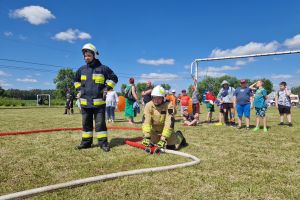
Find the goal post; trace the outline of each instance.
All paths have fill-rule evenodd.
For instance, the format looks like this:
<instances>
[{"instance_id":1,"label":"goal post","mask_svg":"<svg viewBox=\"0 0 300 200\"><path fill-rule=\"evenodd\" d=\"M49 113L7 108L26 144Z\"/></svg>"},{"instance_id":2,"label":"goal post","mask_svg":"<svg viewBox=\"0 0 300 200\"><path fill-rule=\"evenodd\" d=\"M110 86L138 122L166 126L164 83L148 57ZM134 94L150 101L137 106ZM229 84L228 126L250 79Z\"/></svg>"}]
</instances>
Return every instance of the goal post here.
<instances>
[{"instance_id":1,"label":"goal post","mask_svg":"<svg viewBox=\"0 0 300 200\"><path fill-rule=\"evenodd\" d=\"M50 94L37 94L37 106L44 105L48 105L50 108L51 104L51 98Z\"/></svg>"},{"instance_id":2,"label":"goal post","mask_svg":"<svg viewBox=\"0 0 300 200\"><path fill-rule=\"evenodd\" d=\"M200 58L194 60L191 64L191 75L194 80L195 78L198 83L199 71L199 67L201 62L206 62L220 60L238 59L249 58L261 57L270 56L282 55L293 54L299 54L300 52L300 50L293 50L291 51L285 51L266 53L254 54L244 55L234 56L218 57Z\"/></svg>"}]
</instances>

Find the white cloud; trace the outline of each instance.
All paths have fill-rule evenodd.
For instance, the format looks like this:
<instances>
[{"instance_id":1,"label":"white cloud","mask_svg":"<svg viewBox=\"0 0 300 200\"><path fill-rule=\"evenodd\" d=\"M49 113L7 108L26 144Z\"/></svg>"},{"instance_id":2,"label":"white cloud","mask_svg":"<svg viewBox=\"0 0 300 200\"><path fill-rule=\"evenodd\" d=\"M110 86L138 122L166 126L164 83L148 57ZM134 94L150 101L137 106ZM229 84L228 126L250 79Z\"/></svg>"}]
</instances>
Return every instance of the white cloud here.
<instances>
[{"instance_id":1,"label":"white cloud","mask_svg":"<svg viewBox=\"0 0 300 200\"><path fill-rule=\"evenodd\" d=\"M9 37L13 36L13 33L9 31L7 31L3 33L5 35L3 36Z\"/></svg>"},{"instance_id":2,"label":"white cloud","mask_svg":"<svg viewBox=\"0 0 300 200\"><path fill-rule=\"evenodd\" d=\"M227 74L223 72L219 72L205 71L201 70L198 72L198 76L201 76L199 77L204 76L215 77L219 77L227 75Z\"/></svg>"},{"instance_id":3,"label":"white cloud","mask_svg":"<svg viewBox=\"0 0 300 200\"><path fill-rule=\"evenodd\" d=\"M44 82L43 84L47 86L55 86L55 84L51 82Z\"/></svg>"},{"instance_id":4,"label":"white cloud","mask_svg":"<svg viewBox=\"0 0 300 200\"><path fill-rule=\"evenodd\" d=\"M143 58L141 58L136 61L141 64L152 65L158 66L159 65L173 65L175 64L175 60L171 58L172 59L166 59L162 58L155 60L147 60Z\"/></svg>"},{"instance_id":5,"label":"white cloud","mask_svg":"<svg viewBox=\"0 0 300 200\"><path fill-rule=\"evenodd\" d=\"M189 65L185 65L184 68L186 69L190 69L192 67Z\"/></svg>"},{"instance_id":6,"label":"white cloud","mask_svg":"<svg viewBox=\"0 0 300 200\"><path fill-rule=\"evenodd\" d=\"M155 81L164 81L177 80L181 78L178 75L170 73L150 73L148 74L142 74L141 76L141 80L139 81L144 82L146 82L144 81L150 80L154 82Z\"/></svg>"},{"instance_id":7,"label":"white cloud","mask_svg":"<svg viewBox=\"0 0 300 200\"><path fill-rule=\"evenodd\" d=\"M86 39L91 39L91 35L88 33L84 32L80 32L78 36L78 38L83 39L81 40Z\"/></svg>"},{"instance_id":8,"label":"white cloud","mask_svg":"<svg viewBox=\"0 0 300 200\"><path fill-rule=\"evenodd\" d=\"M212 72L216 72L231 71L239 70L242 69L238 66L230 66L224 65L226 66L216 67L209 67L205 70L207 71Z\"/></svg>"},{"instance_id":9,"label":"white cloud","mask_svg":"<svg viewBox=\"0 0 300 200\"><path fill-rule=\"evenodd\" d=\"M222 50L222 49L217 48L212 51L210 56L213 57L235 56L242 55L254 54L270 52L276 51L279 47L280 45L277 41L273 41L269 43L263 43L251 42L243 46L239 46L235 48L231 49Z\"/></svg>"},{"instance_id":10,"label":"white cloud","mask_svg":"<svg viewBox=\"0 0 300 200\"><path fill-rule=\"evenodd\" d=\"M300 86L300 80L298 79L289 79L287 83L289 87L289 88L296 87Z\"/></svg>"},{"instance_id":11,"label":"white cloud","mask_svg":"<svg viewBox=\"0 0 300 200\"><path fill-rule=\"evenodd\" d=\"M9 76L11 75L5 72L0 70L0 76L5 77Z\"/></svg>"},{"instance_id":12,"label":"white cloud","mask_svg":"<svg viewBox=\"0 0 300 200\"><path fill-rule=\"evenodd\" d=\"M61 41L67 41L72 43L73 42L76 40L80 39L82 40L86 39L90 39L92 38L90 34L85 32L83 32L77 29L73 29L71 28L67 30L66 31L57 33L53 38L53 39Z\"/></svg>"},{"instance_id":13,"label":"white cloud","mask_svg":"<svg viewBox=\"0 0 300 200\"><path fill-rule=\"evenodd\" d=\"M284 79L291 79L293 76L289 74L273 74L271 77L271 79L277 80Z\"/></svg>"},{"instance_id":14,"label":"white cloud","mask_svg":"<svg viewBox=\"0 0 300 200\"><path fill-rule=\"evenodd\" d=\"M239 70L242 68L238 66L233 66L223 65L225 66L217 67L210 66L204 69L199 69L198 76L205 76L216 77L220 77L228 74L224 72L227 71L234 71Z\"/></svg>"},{"instance_id":15,"label":"white cloud","mask_svg":"<svg viewBox=\"0 0 300 200\"><path fill-rule=\"evenodd\" d=\"M253 58L247 58L249 59L237 60L235 63L235 65L240 66L245 65L252 62L257 61Z\"/></svg>"},{"instance_id":16,"label":"white cloud","mask_svg":"<svg viewBox=\"0 0 300 200\"><path fill-rule=\"evenodd\" d=\"M291 49L295 49L300 48L300 34L296 35L294 37L286 39L283 44L288 48Z\"/></svg>"},{"instance_id":17,"label":"white cloud","mask_svg":"<svg viewBox=\"0 0 300 200\"><path fill-rule=\"evenodd\" d=\"M24 79L19 78L15 80L19 82L30 83L36 83L39 82L35 79L29 78L22 78Z\"/></svg>"},{"instance_id":18,"label":"white cloud","mask_svg":"<svg viewBox=\"0 0 300 200\"><path fill-rule=\"evenodd\" d=\"M298 74L300 74L300 69L295 72Z\"/></svg>"},{"instance_id":19,"label":"white cloud","mask_svg":"<svg viewBox=\"0 0 300 200\"><path fill-rule=\"evenodd\" d=\"M30 23L34 25L38 25L47 23L49 20L54 19L55 19L55 16L49 10L45 8L40 6L36 6L32 5L33 6L27 6L23 8L10 11L9 16L12 18L23 18Z\"/></svg>"},{"instance_id":20,"label":"white cloud","mask_svg":"<svg viewBox=\"0 0 300 200\"><path fill-rule=\"evenodd\" d=\"M21 40L27 40L29 38L23 35L19 35L18 39L19 38Z\"/></svg>"},{"instance_id":21,"label":"white cloud","mask_svg":"<svg viewBox=\"0 0 300 200\"><path fill-rule=\"evenodd\" d=\"M0 80L0 86L6 89L9 89L7 88L12 86L13 85L8 83L4 80Z\"/></svg>"}]
</instances>

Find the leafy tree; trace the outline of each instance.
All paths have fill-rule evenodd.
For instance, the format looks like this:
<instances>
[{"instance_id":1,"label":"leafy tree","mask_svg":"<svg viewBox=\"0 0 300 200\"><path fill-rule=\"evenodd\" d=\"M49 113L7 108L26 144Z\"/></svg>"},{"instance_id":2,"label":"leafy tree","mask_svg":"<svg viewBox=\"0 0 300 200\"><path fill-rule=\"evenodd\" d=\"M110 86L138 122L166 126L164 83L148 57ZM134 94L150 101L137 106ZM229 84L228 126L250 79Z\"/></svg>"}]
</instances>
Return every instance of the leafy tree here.
<instances>
[{"instance_id":1,"label":"leafy tree","mask_svg":"<svg viewBox=\"0 0 300 200\"><path fill-rule=\"evenodd\" d=\"M137 94L140 95L142 91L144 91L146 87L146 83L139 83L141 82L137 83L136 87L137 89Z\"/></svg>"},{"instance_id":2,"label":"leafy tree","mask_svg":"<svg viewBox=\"0 0 300 200\"><path fill-rule=\"evenodd\" d=\"M6 91L0 86L0 96L3 96L4 93Z\"/></svg>"},{"instance_id":3,"label":"leafy tree","mask_svg":"<svg viewBox=\"0 0 300 200\"><path fill-rule=\"evenodd\" d=\"M120 95L124 96L125 94L125 90L127 86L126 84L122 84L121 86L121 90Z\"/></svg>"},{"instance_id":4,"label":"leafy tree","mask_svg":"<svg viewBox=\"0 0 300 200\"><path fill-rule=\"evenodd\" d=\"M74 88L73 82L74 84L75 72L70 68L62 68L64 69L60 69L55 79L54 80L55 85L56 83L56 88L57 90L56 95L60 98L64 98L67 90L69 87L73 92L75 88Z\"/></svg>"},{"instance_id":5,"label":"leafy tree","mask_svg":"<svg viewBox=\"0 0 300 200\"><path fill-rule=\"evenodd\" d=\"M200 95L204 94L204 92L208 89L210 89L216 95L217 95L221 87L221 84L223 80L227 80L231 86L235 88L239 87L240 83L239 79L236 78L236 77L225 75L227 76L217 77L207 77L199 82L197 84L197 88ZM263 79L264 83L264 88L267 90L268 94L272 92L273 88L273 85L271 81L267 79ZM252 83L256 82L256 80L250 81L252 80L247 79L246 82L247 80L248 85L252 84ZM192 93L192 86L189 86L188 91L189 95L193 94Z\"/></svg>"},{"instance_id":6,"label":"leafy tree","mask_svg":"<svg viewBox=\"0 0 300 200\"><path fill-rule=\"evenodd\" d=\"M166 90L170 90L171 86L168 84L163 83L162 85L161 83L161 87L162 87Z\"/></svg>"},{"instance_id":7,"label":"leafy tree","mask_svg":"<svg viewBox=\"0 0 300 200\"><path fill-rule=\"evenodd\" d=\"M299 95L300 97L300 86L296 87L293 87L291 90L292 93L296 95Z\"/></svg>"},{"instance_id":8,"label":"leafy tree","mask_svg":"<svg viewBox=\"0 0 300 200\"><path fill-rule=\"evenodd\" d=\"M55 91L57 90L50 90L52 89L44 90L38 89L26 90L12 89L8 89L7 91L6 89L2 95L2 96L10 98L16 98L26 100L35 100L38 93L39 94L50 94L51 98L53 99L58 98L55 95Z\"/></svg>"},{"instance_id":9,"label":"leafy tree","mask_svg":"<svg viewBox=\"0 0 300 200\"><path fill-rule=\"evenodd\" d=\"M262 79L260 79L264 82L264 86L263 86L267 91L268 95L269 94L273 91L273 83L268 79L264 79L266 78ZM252 83L254 83L258 80L253 80Z\"/></svg>"}]
</instances>

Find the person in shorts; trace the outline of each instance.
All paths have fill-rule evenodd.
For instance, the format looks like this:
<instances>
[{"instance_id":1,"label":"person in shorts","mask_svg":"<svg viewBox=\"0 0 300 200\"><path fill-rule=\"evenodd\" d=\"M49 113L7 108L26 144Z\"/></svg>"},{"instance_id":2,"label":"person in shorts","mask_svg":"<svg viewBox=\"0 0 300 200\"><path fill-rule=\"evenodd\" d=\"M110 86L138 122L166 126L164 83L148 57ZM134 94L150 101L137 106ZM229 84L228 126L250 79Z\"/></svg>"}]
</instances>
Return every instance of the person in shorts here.
<instances>
[{"instance_id":1,"label":"person in shorts","mask_svg":"<svg viewBox=\"0 0 300 200\"><path fill-rule=\"evenodd\" d=\"M280 116L280 124L278 125L284 125L284 115L286 115L288 122L288 126L292 127L291 107L291 98L290 100L291 91L289 90L286 82L282 82L279 84L280 88L275 97L275 102L276 108L278 108Z\"/></svg>"},{"instance_id":2,"label":"person in shorts","mask_svg":"<svg viewBox=\"0 0 300 200\"><path fill-rule=\"evenodd\" d=\"M243 116L245 117L246 121L246 129L249 130L250 122L250 112L253 101L253 95L252 91L247 85L247 84L246 80L241 80L240 83L240 87L237 88L234 93L234 105L237 111L238 117L238 127L236 128L240 129L242 126L242 120Z\"/></svg>"},{"instance_id":3,"label":"person in shorts","mask_svg":"<svg viewBox=\"0 0 300 200\"><path fill-rule=\"evenodd\" d=\"M260 128L260 123L261 119L263 121L264 131L266 133L268 132L267 125L267 120L266 116L267 106L266 102L267 98L267 92L263 87L264 82L261 80L258 81L250 86L250 88L254 91L255 91L254 97L254 101L253 105L255 109L256 113L256 126L254 129L254 131L258 131Z\"/></svg>"},{"instance_id":4,"label":"person in shorts","mask_svg":"<svg viewBox=\"0 0 300 200\"><path fill-rule=\"evenodd\" d=\"M213 93L211 89L208 89L206 93L206 98L205 102L207 110L207 122L211 123L212 121L212 113L215 112L214 104L217 99L216 98Z\"/></svg>"},{"instance_id":5,"label":"person in shorts","mask_svg":"<svg viewBox=\"0 0 300 200\"><path fill-rule=\"evenodd\" d=\"M186 107L183 112L183 124L187 126L196 126L197 124L197 119L199 116L198 112L197 114L196 112L193 116L193 114L189 114L188 110Z\"/></svg>"},{"instance_id":6,"label":"person in shorts","mask_svg":"<svg viewBox=\"0 0 300 200\"><path fill-rule=\"evenodd\" d=\"M180 100L180 104L181 114L183 116L184 109L188 108L189 104L190 98L187 94L186 90L184 89L182 90L182 94L178 99Z\"/></svg>"},{"instance_id":7,"label":"person in shorts","mask_svg":"<svg viewBox=\"0 0 300 200\"><path fill-rule=\"evenodd\" d=\"M225 124L228 125L235 126L235 118L234 113L235 115L235 110L233 104L233 95L235 91L235 89L234 88L230 86L228 81L224 80L221 84L221 88L217 96L217 98L220 102L220 109L221 107L220 113L222 113L224 117ZM220 124L215 124L218 125Z\"/></svg>"}]
</instances>

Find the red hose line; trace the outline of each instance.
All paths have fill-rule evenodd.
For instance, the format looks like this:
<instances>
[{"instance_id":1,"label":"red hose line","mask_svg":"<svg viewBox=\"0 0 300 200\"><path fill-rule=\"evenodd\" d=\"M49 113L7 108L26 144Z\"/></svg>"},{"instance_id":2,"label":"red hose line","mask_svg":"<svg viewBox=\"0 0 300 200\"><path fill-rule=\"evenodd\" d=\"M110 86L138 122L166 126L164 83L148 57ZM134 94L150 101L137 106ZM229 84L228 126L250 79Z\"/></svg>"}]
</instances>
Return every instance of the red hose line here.
<instances>
[{"instance_id":1,"label":"red hose line","mask_svg":"<svg viewBox=\"0 0 300 200\"><path fill-rule=\"evenodd\" d=\"M145 146L143 144L139 143L137 143L143 139L141 138L136 138L132 139L126 139L125 138L124 143L130 146L145 150Z\"/></svg>"},{"instance_id":2,"label":"red hose line","mask_svg":"<svg viewBox=\"0 0 300 200\"><path fill-rule=\"evenodd\" d=\"M124 143L130 146L145 150L146 148L143 144L139 143L137 143L143 139L141 138L134 138L130 139L126 139L125 138ZM155 154L156 149L158 148L157 146L153 146L152 148L151 146L151 154Z\"/></svg>"},{"instance_id":3,"label":"red hose line","mask_svg":"<svg viewBox=\"0 0 300 200\"><path fill-rule=\"evenodd\" d=\"M41 133L63 131L73 131L82 130L82 128L53 128L55 129L50 129L36 130L32 130L16 132L4 132L0 133L0 137L4 136L15 135L31 134L36 133ZM110 130L132 130L137 131L141 130L141 128L135 127L126 127L112 126L107 128Z\"/></svg>"}]
</instances>

